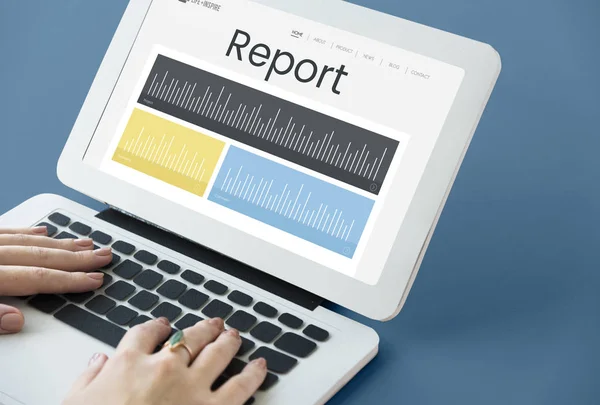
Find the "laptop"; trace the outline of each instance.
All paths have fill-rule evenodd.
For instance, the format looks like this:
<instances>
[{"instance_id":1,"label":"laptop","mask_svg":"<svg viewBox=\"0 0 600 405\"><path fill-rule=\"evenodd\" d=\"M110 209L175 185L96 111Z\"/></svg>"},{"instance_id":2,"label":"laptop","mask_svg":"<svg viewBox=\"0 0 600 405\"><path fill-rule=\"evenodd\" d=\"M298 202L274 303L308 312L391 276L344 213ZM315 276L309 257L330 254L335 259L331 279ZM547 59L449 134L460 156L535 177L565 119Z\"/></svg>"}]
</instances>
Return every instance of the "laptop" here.
<instances>
[{"instance_id":1,"label":"laptop","mask_svg":"<svg viewBox=\"0 0 600 405\"><path fill-rule=\"evenodd\" d=\"M114 255L101 289L89 293L0 299L23 310L27 323L21 334L0 337L0 403L4 405L46 405L59 403L94 352L112 353L127 329L152 317L167 316L176 331L207 317L222 317L227 327L239 329L244 342L235 360L238 365L265 356L270 374L251 401L260 405L309 405L325 403L378 353L378 335L374 330L324 307L330 301L374 320L387 321L396 316L404 304L452 184L499 73L500 57L489 45L342 2L307 0L277 4L279 8L242 0L130 0L57 165L61 182L107 205L102 213L56 195L38 195L0 217L0 227L46 225L52 238L92 237L97 247L113 246Z\"/></svg>"}]
</instances>

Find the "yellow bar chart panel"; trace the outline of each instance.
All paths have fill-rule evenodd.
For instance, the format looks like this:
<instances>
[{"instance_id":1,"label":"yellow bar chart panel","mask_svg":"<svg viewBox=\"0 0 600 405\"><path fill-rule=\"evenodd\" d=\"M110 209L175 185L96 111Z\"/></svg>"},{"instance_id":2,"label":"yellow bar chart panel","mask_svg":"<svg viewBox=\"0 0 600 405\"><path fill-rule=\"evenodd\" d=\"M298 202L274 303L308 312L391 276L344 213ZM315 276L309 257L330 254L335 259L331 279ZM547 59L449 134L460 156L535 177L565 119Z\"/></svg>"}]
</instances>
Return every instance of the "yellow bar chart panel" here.
<instances>
[{"instance_id":1,"label":"yellow bar chart panel","mask_svg":"<svg viewBox=\"0 0 600 405\"><path fill-rule=\"evenodd\" d=\"M194 194L203 197L213 173L226 143L139 109L134 109L123 135L113 156L112 160Z\"/></svg>"}]
</instances>

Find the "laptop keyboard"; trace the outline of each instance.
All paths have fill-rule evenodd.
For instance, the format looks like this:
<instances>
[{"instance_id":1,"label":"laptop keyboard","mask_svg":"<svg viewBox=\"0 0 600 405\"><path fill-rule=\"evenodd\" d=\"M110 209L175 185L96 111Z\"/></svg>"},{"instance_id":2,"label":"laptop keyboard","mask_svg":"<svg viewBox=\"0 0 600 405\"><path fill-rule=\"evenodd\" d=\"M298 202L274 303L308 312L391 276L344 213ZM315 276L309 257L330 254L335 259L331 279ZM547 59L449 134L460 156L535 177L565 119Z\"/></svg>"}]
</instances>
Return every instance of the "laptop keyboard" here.
<instances>
[{"instance_id":1,"label":"laptop keyboard","mask_svg":"<svg viewBox=\"0 0 600 405\"><path fill-rule=\"evenodd\" d=\"M271 305L254 298L251 293L240 291L218 281L209 279L198 270L185 268L152 252L137 247L135 243L113 238L109 232L104 232L78 221L73 221L66 215L56 212L38 225L47 227L49 236L59 239L88 237L94 240L96 249L100 245L111 246L113 250L113 260L104 270L105 274L103 286L99 291L59 295L38 295L29 299L29 305L48 314L53 314L55 318L115 348L129 328L157 317L166 317L172 323L173 331L185 329L204 319L218 317L223 319L227 327L239 329L242 340L242 344L236 356L212 388L215 389L240 372L249 361L262 357L266 359L269 372L260 390L266 391L273 387L283 375L291 372L298 362L310 356L318 347L329 339L329 332L318 326L306 323L301 317L278 310L275 304ZM255 402L253 397L247 404Z\"/></svg>"}]
</instances>

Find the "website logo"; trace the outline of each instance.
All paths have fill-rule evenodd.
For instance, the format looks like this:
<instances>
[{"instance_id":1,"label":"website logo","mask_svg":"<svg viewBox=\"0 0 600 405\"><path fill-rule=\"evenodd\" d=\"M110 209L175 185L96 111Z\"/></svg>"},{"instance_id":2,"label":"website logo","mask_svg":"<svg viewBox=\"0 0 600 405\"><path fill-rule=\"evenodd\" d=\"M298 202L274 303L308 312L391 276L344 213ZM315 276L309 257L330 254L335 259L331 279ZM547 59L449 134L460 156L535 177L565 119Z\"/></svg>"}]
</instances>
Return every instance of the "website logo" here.
<instances>
[{"instance_id":1,"label":"website logo","mask_svg":"<svg viewBox=\"0 0 600 405\"><path fill-rule=\"evenodd\" d=\"M220 11L221 5L217 3L205 0L177 0L180 2L185 3L189 3L199 5L214 11Z\"/></svg>"}]
</instances>

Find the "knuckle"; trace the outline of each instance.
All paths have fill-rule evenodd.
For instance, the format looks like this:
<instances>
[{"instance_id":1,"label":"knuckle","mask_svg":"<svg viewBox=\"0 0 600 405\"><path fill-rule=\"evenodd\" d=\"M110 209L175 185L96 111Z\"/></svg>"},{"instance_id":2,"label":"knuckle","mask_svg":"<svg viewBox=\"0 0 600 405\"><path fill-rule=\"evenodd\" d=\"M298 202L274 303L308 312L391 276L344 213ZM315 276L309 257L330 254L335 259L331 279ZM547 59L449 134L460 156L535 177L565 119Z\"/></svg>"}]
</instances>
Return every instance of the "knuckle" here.
<instances>
[{"instance_id":1,"label":"knuckle","mask_svg":"<svg viewBox=\"0 0 600 405\"><path fill-rule=\"evenodd\" d=\"M28 237L26 235L22 234L18 234L14 236L16 241L17 245L22 246L26 246L28 241Z\"/></svg>"},{"instance_id":2,"label":"knuckle","mask_svg":"<svg viewBox=\"0 0 600 405\"><path fill-rule=\"evenodd\" d=\"M157 361L154 367L155 372L157 377L161 378L165 376L168 376L175 372L177 364L175 356L163 356Z\"/></svg>"},{"instance_id":3,"label":"knuckle","mask_svg":"<svg viewBox=\"0 0 600 405\"><path fill-rule=\"evenodd\" d=\"M231 382L232 389L235 391L244 393L253 391L253 386L250 380L243 378L239 377L241 378L237 378L230 380Z\"/></svg>"},{"instance_id":4,"label":"knuckle","mask_svg":"<svg viewBox=\"0 0 600 405\"><path fill-rule=\"evenodd\" d=\"M32 256L41 261L46 261L48 258L48 250L44 248L35 246L30 248Z\"/></svg>"},{"instance_id":5,"label":"knuckle","mask_svg":"<svg viewBox=\"0 0 600 405\"><path fill-rule=\"evenodd\" d=\"M35 267L31 269L31 271L33 274L34 278L42 280L47 278L48 274L48 273L47 269L39 267Z\"/></svg>"},{"instance_id":6,"label":"knuckle","mask_svg":"<svg viewBox=\"0 0 600 405\"><path fill-rule=\"evenodd\" d=\"M132 364L135 360L137 358L138 354L135 350L128 348L123 350L117 355L117 359L121 362L122 362L126 364Z\"/></svg>"},{"instance_id":7,"label":"knuckle","mask_svg":"<svg viewBox=\"0 0 600 405\"><path fill-rule=\"evenodd\" d=\"M228 349L226 344L213 344L211 349L212 355L219 358L223 358L227 356L228 354L231 358L231 356Z\"/></svg>"},{"instance_id":8,"label":"knuckle","mask_svg":"<svg viewBox=\"0 0 600 405\"><path fill-rule=\"evenodd\" d=\"M146 333L148 329L147 325L144 322L143 324L139 324L130 329L129 334L135 336L133 337L140 336Z\"/></svg>"},{"instance_id":9,"label":"knuckle","mask_svg":"<svg viewBox=\"0 0 600 405\"><path fill-rule=\"evenodd\" d=\"M75 259L81 262L82 262L86 261L89 257L89 252L87 251L79 251L77 252L73 252L74 256L75 254Z\"/></svg>"}]
</instances>

